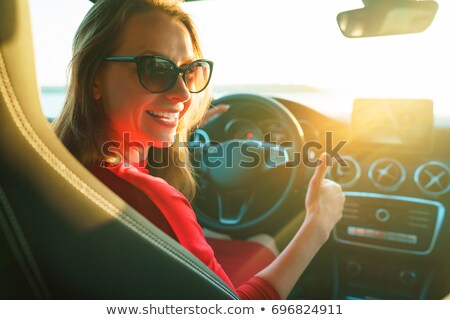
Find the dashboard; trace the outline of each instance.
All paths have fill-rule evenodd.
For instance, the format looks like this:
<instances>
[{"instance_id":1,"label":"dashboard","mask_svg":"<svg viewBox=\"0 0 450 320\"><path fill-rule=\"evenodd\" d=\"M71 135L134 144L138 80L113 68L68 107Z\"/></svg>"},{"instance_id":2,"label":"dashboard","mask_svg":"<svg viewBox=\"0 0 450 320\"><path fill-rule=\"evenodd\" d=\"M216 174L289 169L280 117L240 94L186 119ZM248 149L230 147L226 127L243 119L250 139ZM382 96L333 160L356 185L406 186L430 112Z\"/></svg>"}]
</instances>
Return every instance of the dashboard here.
<instances>
[{"instance_id":1,"label":"dashboard","mask_svg":"<svg viewBox=\"0 0 450 320\"><path fill-rule=\"evenodd\" d=\"M450 204L450 150L448 143L450 136L450 127L435 127L431 100L361 99L356 101L350 122L341 122L316 113L307 107L287 100L281 100L298 119L311 125L304 128L310 137L319 137L324 144L325 132L332 132L334 141L347 141L339 152L346 165L335 162L328 172L328 178L340 183L346 195L346 202L342 218L332 233L333 251L334 298L345 299L414 299L439 297L440 283L444 288L449 288L450 282L446 270L450 269L450 256L446 245L450 240L450 225L448 215Z\"/></svg>"},{"instance_id":2,"label":"dashboard","mask_svg":"<svg viewBox=\"0 0 450 320\"><path fill-rule=\"evenodd\" d=\"M343 217L336 227L328 244L328 256L316 258L327 260L331 268L333 289L323 287L312 280L323 267L312 264L300 282L300 286L306 289L293 298L317 299L330 298L319 292L331 292L331 297L337 299L407 299L438 298L446 294L450 287L450 256L446 244L450 242L450 224L448 216L450 205L450 147L450 127L435 127L431 100L360 99L355 101L352 117L346 121L337 120L300 103L283 99L275 100L288 109L299 123L303 132L303 145L301 150L289 150L289 155L299 151L310 161L314 161L321 152L332 152L336 160L328 171L328 177L341 185L346 195L346 200ZM284 122L265 111L243 102L237 113L231 112L217 121L219 130L210 130L208 139L219 141L234 140L256 140L282 146L292 139L292 132ZM295 198L306 191L307 182L313 172L313 168L305 168L303 184ZM276 183L271 183L268 194L277 195ZM282 222L271 222L268 227L283 226ZM290 207L292 212L298 209L298 201ZM288 219L280 213L278 219Z\"/></svg>"}]
</instances>

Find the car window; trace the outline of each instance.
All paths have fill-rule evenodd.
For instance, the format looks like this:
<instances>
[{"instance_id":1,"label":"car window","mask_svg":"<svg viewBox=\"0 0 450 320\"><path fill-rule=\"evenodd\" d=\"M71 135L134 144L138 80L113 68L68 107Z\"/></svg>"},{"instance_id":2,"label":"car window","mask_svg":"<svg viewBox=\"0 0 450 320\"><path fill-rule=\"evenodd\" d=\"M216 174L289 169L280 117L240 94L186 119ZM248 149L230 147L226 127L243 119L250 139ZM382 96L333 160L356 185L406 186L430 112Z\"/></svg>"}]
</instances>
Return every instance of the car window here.
<instances>
[{"instance_id":1,"label":"car window","mask_svg":"<svg viewBox=\"0 0 450 320\"><path fill-rule=\"evenodd\" d=\"M41 90L41 102L44 113L48 118L53 118L59 115L64 101L68 67L71 57L71 52L72 42L75 32L84 16L92 5L91 1L85 0L66 0L62 1L54 0L29 0L30 5L33 33L36 64L38 83Z\"/></svg>"},{"instance_id":2,"label":"car window","mask_svg":"<svg viewBox=\"0 0 450 320\"><path fill-rule=\"evenodd\" d=\"M229 92L256 92L288 98L311 106L330 115L351 112L353 99L360 97L407 98L431 98L434 102L435 113L450 117L450 97L446 88L450 67L447 58L450 54L450 49L445 40L450 29L450 2L438 1L439 9L433 24L423 33L406 35L351 39L343 37L336 22L336 17L339 12L361 7L363 2L356 0L297 0L255 1L228 0L224 1L196 1L183 4L193 17L199 29L206 57L215 62L212 83L216 97ZM92 4L86 0L31 0L38 78L41 89L44 112L50 118L59 114L64 96L72 38L79 23Z\"/></svg>"},{"instance_id":3,"label":"car window","mask_svg":"<svg viewBox=\"0 0 450 320\"><path fill-rule=\"evenodd\" d=\"M444 79L450 73L450 65L447 61L450 51L445 40L450 29L450 4L446 1L439 1L439 9L434 22L425 32L417 34L352 39L342 36L335 19L339 12L362 7L362 2L358 0L320 0L235 1L207 1L190 3L186 5L196 20L203 38L203 43L207 56L215 61L214 80L217 94L221 92L258 90L262 93L281 95L332 113L339 109L350 111L354 97L372 97L431 98L435 101L435 111L450 115L449 100Z\"/></svg>"}]
</instances>

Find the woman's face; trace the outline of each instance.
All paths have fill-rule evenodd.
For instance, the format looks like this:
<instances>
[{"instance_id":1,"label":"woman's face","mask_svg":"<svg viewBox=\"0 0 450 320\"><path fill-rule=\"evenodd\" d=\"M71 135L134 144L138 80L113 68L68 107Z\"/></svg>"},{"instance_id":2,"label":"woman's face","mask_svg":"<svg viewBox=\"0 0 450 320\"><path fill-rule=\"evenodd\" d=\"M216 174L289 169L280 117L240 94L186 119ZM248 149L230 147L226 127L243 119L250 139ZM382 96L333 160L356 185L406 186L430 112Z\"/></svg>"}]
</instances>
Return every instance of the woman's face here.
<instances>
[{"instance_id":1,"label":"woman's face","mask_svg":"<svg viewBox=\"0 0 450 320\"><path fill-rule=\"evenodd\" d=\"M100 73L95 81L93 90L94 98L99 101L104 109L111 127L113 136L108 137L125 144L129 141L136 147L136 141L146 147L152 145L158 147L166 147L174 142L179 119L185 114L189 106L191 95L180 76L174 86L166 92L160 93L152 93L143 88L139 80L135 63L113 62L105 62L104 70ZM168 58L181 67L196 59L195 57L190 36L183 24L162 13L140 13L131 17L125 25L119 41L119 47L111 56L131 56L156 55Z\"/></svg>"}]
</instances>

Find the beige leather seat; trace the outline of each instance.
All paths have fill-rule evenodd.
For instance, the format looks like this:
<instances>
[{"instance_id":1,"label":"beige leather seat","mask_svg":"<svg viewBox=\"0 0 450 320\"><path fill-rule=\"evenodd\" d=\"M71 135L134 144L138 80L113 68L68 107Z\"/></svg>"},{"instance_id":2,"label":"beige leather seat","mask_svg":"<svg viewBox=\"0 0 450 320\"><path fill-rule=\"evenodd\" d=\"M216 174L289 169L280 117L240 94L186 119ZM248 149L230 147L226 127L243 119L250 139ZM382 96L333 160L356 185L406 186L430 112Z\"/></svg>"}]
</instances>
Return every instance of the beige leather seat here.
<instances>
[{"instance_id":1,"label":"beige leather seat","mask_svg":"<svg viewBox=\"0 0 450 320\"><path fill-rule=\"evenodd\" d=\"M36 81L28 3L24 0L1 0L0 5L0 248L0 299L54 298L60 299L236 299L236 295L214 274L194 257L131 208L102 184L71 156L53 133L41 111Z\"/></svg>"}]
</instances>

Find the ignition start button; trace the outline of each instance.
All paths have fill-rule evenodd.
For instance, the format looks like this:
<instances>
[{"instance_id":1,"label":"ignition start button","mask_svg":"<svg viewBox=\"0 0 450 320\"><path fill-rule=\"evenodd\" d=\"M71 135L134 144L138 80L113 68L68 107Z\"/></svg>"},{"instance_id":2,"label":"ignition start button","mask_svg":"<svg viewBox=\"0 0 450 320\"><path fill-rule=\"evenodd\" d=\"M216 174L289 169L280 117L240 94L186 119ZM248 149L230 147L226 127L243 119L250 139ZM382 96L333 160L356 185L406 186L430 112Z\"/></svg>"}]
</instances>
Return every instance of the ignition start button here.
<instances>
[{"instance_id":1,"label":"ignition start button","mask_svg":"<svg viewBox=\"0 0 450 320\"><path fill-rule=\"evenodd\" d=\"M382 207L375 212L375 218L380 222L386 222L390 219L390 215L388 211Z\"/></svg>"}]
</instances>

